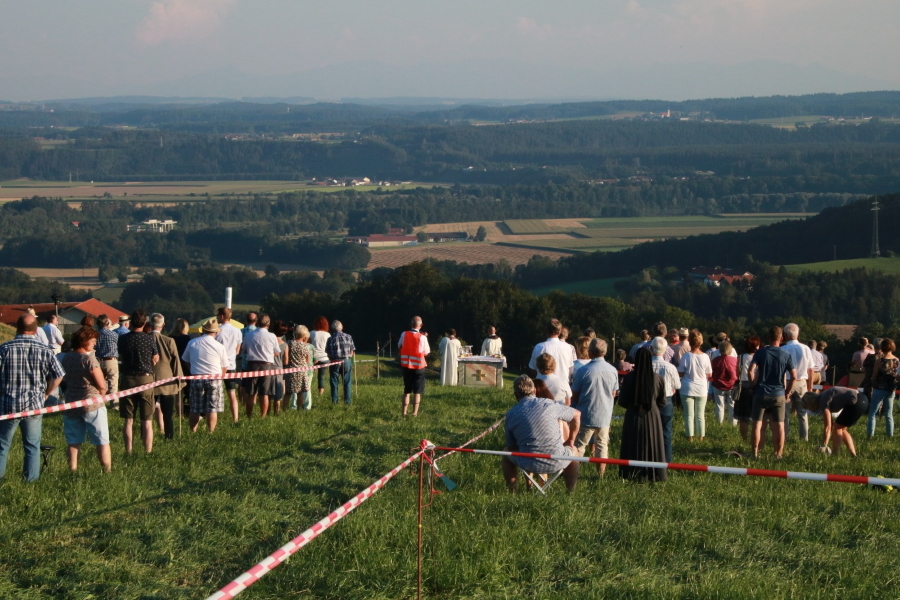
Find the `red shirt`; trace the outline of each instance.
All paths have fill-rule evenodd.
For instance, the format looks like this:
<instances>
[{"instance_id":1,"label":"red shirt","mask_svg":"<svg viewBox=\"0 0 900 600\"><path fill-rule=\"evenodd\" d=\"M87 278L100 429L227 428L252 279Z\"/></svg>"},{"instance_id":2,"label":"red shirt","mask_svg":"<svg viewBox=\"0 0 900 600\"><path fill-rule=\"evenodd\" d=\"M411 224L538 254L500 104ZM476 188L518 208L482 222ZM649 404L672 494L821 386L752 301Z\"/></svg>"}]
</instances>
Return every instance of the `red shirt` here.
<instances>
[{"instance_id":1,"label":"red shirt","mask_svg":"<svg viewBox=\"0 0 900 600\"><path fill-rule=\"evenodd\" d=\"M737 366L737 358L730 356L723 356L721 355L712 360L712 373L711 382L714 387L719 390L728 391L733 389L737 383L738 379Z\"/></svg>"}]
</instances>

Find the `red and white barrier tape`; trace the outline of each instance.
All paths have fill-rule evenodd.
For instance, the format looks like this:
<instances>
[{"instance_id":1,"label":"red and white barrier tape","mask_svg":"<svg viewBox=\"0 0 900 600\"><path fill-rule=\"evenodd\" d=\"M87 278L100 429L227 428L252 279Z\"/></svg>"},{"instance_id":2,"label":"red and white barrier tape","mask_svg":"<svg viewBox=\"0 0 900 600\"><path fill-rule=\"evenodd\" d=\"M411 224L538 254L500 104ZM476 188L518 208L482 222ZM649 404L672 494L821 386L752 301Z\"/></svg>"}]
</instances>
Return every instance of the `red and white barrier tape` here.
<instances>
[{"instance_id":1,"label":"red and white barrier tape","mask_svg":"<svg viewBox=\"0 0 900 600\"><path fill-rule=\"evenodd\" d=\"M423 440L422 448L399 465L330 514L258 563L253 567L236 578L217 592L209 596L207 600L219 600L233 598L258 580L316 537L369 498L382 487L392 478L408 466L429 448Z\"/></svg>"},{"instance_id":2,"label":"red and white barrier tape","mask_svg":"<svg viewBox=\"0 0 900 600\"><path fill-rule=\"evenodd\" d=\"M180 380L213 380L236 379L310 371L342 363L342 361L336 361L330 363L308 367L296 367L259 371L204 375L194 375L166 378L125 390L89 399L76 401L43 408L0 415L0 421L5 420L23 418L45 414L60 412L76 408L92 406L109 402L113 400L131 395Z\"/></svg>"},{"instance_id":3,"label":"red and white barrier tape","mask_svg":"<svg viewBox=\"0 0 900 600\"><path fill-rule=\"evenodd\" d=\"M435 450L452 451L500 456L513 456L529 458L540 458L574 462L608 464L633 467L706 472L730 475L756 476L789 479L851 483L867 485L894 486L900 486L900 479L832 474L725 467L701 465L600 458L516 452L461 448L436 447Z\"/></svg>"},{"instance_id":4,"label":"red and white barrier tape","mask_svg":"<svg viewBox=\"0 0 900 600\"><path fill-rule=\"evenodd\" d=\"M826 384L822 385L817 384L812 386L812 390L825 390L830 389L834 387L841 387L839 386L830 385ZM856 389L857 392L864 392L864 388L860 387L861 388L847 388L850 389Z\"/></svg>"},{"instance_id":5,"label":"red and white barrier tape","mask_svg":"<svg viewBox=\"0 0 900 600\"><path fill-rule=\"evenodd\" d=\"M471 444L481 439L492 432L504 422L505 417L503 417L483 432L463 444L458 447L461 448L465 448ZM435 463L442 459L452 455L458 451L456 450L452 450L434 459Z\"/></svg>"}]
</instances>

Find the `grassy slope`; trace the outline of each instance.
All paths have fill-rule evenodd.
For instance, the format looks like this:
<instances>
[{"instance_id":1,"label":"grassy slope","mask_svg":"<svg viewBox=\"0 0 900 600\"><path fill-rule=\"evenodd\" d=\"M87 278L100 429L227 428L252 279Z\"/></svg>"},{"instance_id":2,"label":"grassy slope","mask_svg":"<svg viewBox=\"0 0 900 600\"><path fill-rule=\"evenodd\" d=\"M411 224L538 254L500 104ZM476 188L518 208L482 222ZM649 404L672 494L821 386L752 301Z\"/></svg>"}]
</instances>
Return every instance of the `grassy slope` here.
<instances>
[{"instance_id":1,"label":"grassy slope","mask_svg":"<svg viewBox=\"0 0 900 600\"><path fill-rule=\"evenodd\" d=\"M890 274L900 274L900 258L887 258L884 257L875 259L854 259L790 265L784 265L788 272L820 271L837 272L847 269L858 268L864 267L871 270L881 271Z\"/></svg>"},{"instance_id":2,"label":"grassy slope","mask_svg":"<svg viewBox=\"0 0 900 600\"><path fill-rule=\"evenodd\" d=\"M11 340L15 335L16 331L15 328L5 324L0 323L0 343Z\"/></svg>"},{"instance_id":3,"label":"grassy slope","mask_svg":"<svg viewBox=\"0 0 900 600\"><path fill-rule=\"evenodd\" d=\"M399 380L361 386L354 406L348 409L317 400L313 412L225 425L214 435L196 434L159 445L153 456L123 457L119 435L113 435L114 473L101 477L93 456L85 456L81 473L64 472L59 416L45 419L45 442L58 446L51 470L35 485L23 485L16 476L22 460L18 437L10 461L10 476L0 487L0 596L7 598L202 598L260 560L402 461L423 436L440 443L459 443L488 427L511 403L511 391L443 389L430 382L419 419L398 420ZM653 486L624 483L613 475L599 481L593 468L585 468L578 491L569 496L558 482L546 497L506 494L495 458L465 455L448 458L441 466L460 486L456 492L436 496L425 521L425 594L427 598L788 597L894 597L892 560L871 560L900 553L900 524L895 517L900 494L884 494L853 485L672 472L669 483ZM416 479L403 472L370 500L244 593L241 598L407 598L415 596ZM826 458L813 452L813 444L789 443L785 461L764 459L756 463L722 456L740 443L733 428L714 424L710 415L707 441L690 446L676 435L675 462L897 476L898 446L882 436L859 442L863 459ZM478 444L482 448L502 448L502 434L497 431ZM617 454L621 421L615 420L612 435L613 456ZM110 417L112 429L118 429L119 417ZM816 419L812 434L822 434Z\"/></svg>"}]
</instances>

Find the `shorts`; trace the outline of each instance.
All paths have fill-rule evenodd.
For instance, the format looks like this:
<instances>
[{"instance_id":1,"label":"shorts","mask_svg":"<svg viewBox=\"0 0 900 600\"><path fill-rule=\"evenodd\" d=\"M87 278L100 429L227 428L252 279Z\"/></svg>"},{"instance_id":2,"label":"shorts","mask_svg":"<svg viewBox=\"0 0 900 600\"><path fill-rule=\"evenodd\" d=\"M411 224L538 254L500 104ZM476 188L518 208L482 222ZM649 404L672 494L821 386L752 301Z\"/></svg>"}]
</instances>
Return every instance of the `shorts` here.
<instances>
[{"instance_id":1,"label":"shorts","mask_svg":"<svg viewBox=\"0 0 900 600\"><path fill-rule=\"evenodd\" d=\"M403 367L404 394L423 394L425 387L425 369L412 369Z\"/></svg>"},{"instance_id":2,"label":"shorts","mask_svg":"<svg viewBox=\"0 0 900 600\"><path fill-rule=\"evenodd\" d=\"M191 380L189 387L189 414L202 414L223 412L224 408L224 398L222 380Z\"/></svg>"},{"instance_id":3,"label":"shorts","mask_svg":"<svg viewBox=\"0 0 900 600\"><path fill-rule=\"evenodd\" d=\"M524 471L533 473L546 474L555 473L568 467L571 462L569 461L539 458L521 457L513 456L508 459ZM567 456L577 456L577 449L570 446L563 446L562 450L555 450L552 454ZM528 452L543 453L546 451L530 450ZM525 452L525 450L520 451Z\"/></svg>"},{"instance_id":4,"label":"shorts","mask_svg":"<svg viewBox=\"0 0 900 600\"><path fill-rule=\"evenodd\" d=\"M860 392L857 396L857 403L846 406L834 420L834 424L844 427L849 427L854 425L864 416L868 415L869 404L869 400L867 396Z\"/></svg>"},{"instance_id":5,"label":"shorts","mask_svg":"<svg viewBox=\"0 0 900 600\"><path fill-rule=\"evenodd\" d=\"M70 445L83 444L86 437L93 446L102 446L110 443L106 406L102 406L98 409L80 414L71 414L72 410L63 413L63 430L66 443Z\"/></svg>"},{"instance_id":6,"label":"shorts","mask_svg":"<svg viewBox=\"0 0 900 600\"><path fill-rule=\"evenodd\" d=\"M242 381L242 386L245 392L251 396L263 395L268 396L275 396L276 375L263 375L263 376L244 378ZM274 363L270 363L257 361L248 361L247 368L247 372L258 371L273 370L278 368Z\"/></svg>"},{"instance_id":7,"label":"shorts","mask_svg":"<svg viewBox=\"0 0 900 600\"><path fill-rule=\"evenodd\" d=\"M119 412L121 417L127 419L134 419L139 409L140 415L142 421L152 420L154 414L155 404L152 388L124 397L120 398ZM135 387L153 382L153 375L149 374L143 375L121 375L120 380L120 390L124 391Z\"/></svg>"},{"instance_id":8,"label":"shorts","mask_svg":"<svg viewBox=\"0 0 900 600\"><path fill-rule=\"evenodd\" d=\"M751 419L754 421L762 421L768 415L774 422L783 423L785 420L785 396L771 396L756 394L754 396L751 411Z\"/></svg>"},{"instance_id":9,"label":"shorts","mask_svg":"<svg viewBox=\"0 0 900 600\"><path fill-rule=\"evenodd\" d=\"M222 380L224 385L224 390L238 390L241 380L242 379L236 378L231 379L226 379ZM236 373L236 370L230 369L225 373Z\"/></svg>"},{"instance_id":10,"label":"shorts","mask_svg":"<svg viewBox=\"0 0 900 600\"><path fill-rule=\"evenodd\" d=\"M609 458L608 454L610 427L600 428L602 427L582 427L576 435L575 444L578 456L582 456L593 438L595 444L593 454L594 457L603 458Z\"/></svg>"}]
</instances>

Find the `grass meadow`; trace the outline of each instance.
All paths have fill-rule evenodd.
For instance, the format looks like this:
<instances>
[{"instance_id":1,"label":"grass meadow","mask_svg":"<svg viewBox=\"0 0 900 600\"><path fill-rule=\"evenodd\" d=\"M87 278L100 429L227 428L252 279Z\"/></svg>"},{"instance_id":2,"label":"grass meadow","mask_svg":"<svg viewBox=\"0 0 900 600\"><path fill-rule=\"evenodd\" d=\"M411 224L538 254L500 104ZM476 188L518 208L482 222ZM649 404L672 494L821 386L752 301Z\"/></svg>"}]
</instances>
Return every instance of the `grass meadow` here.
<instances>
[{"instance_id":1,"label":"grass meadow","mask_svg":"<svg viewBox=\"0 0 900 600\"><path fill-rule=\"evenodd\" d=\"M892 275L900 274L900 258L886 257L872 258L853 259L789 265L785 265L786 270L790 273L812 271L818 271L839 272L847 269L864 268L875 271L880 271Z\"/></svg>"},{"instance_id":2,"label":"grass meadow","mask_svg":"<svg viewBox=\"0 0 900 600\"><path fill-rule=\"evenodd\" d=\"M361 380L351 408L316 398L313 410L231 424L226 416L214 435L183 433L172 441L158 440L154 454L123 457L118 416L109 416L113 438L113 473L103 476L93 456L84 455L79 473L66 472L59 416L44 417L44 442L57 446L49 469L36 484L26 485L18 477L22 456L17 435L7 477L0 487L0 598L205 598L403 461L423 437L447 445L461 443L490 425L513 404L511 390L441 388L430 380L419 418L399 419L399 378L370 379L371 365L361 365ZM577 491L569 495L558 481L545 497L531 493L507 494L495 457L455 455L439 463L459 488L436 496L425 517L424 598L874 598L898 596L894 557L900 552L899 496L856 485L672 472L666 484L647 485L621 481L613 468L600 480L593 465L584 467ZM242 594L242 598L400 599L416 597L416 477L404 471L373 497ZM690 445L679 434L680 412L676 412L675 462L874 475L897 476L898 442L884 438L883 424L874 440L859 440L860 458L822 456L814 451L815 444L789 440L784 461L728 458L723 453L742 446L735 428L715 424L709 411L707 440ZM503 446L502 428L477 444L495 450ZM621 420L613 420L611 455L618 455ZM813 436L821 436L821 423L814 419Z\"/></svg>"}]
</instances>

